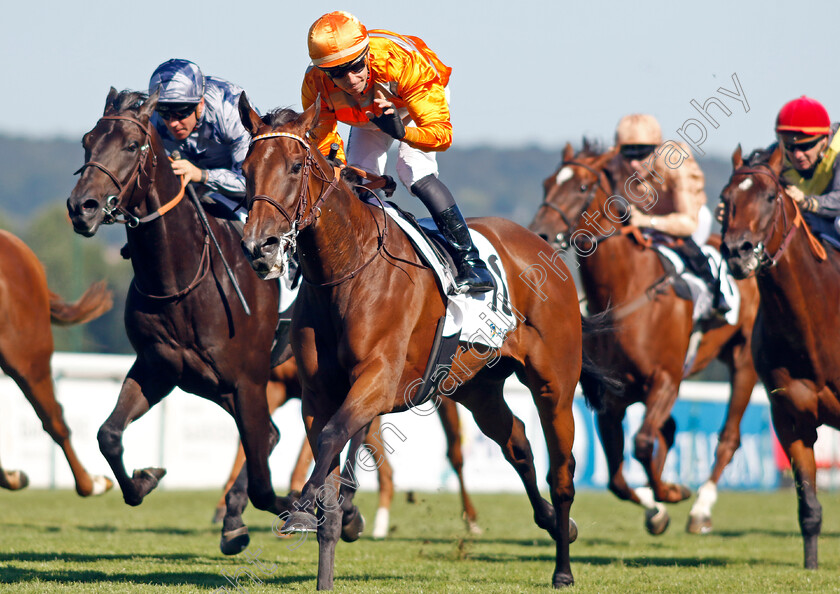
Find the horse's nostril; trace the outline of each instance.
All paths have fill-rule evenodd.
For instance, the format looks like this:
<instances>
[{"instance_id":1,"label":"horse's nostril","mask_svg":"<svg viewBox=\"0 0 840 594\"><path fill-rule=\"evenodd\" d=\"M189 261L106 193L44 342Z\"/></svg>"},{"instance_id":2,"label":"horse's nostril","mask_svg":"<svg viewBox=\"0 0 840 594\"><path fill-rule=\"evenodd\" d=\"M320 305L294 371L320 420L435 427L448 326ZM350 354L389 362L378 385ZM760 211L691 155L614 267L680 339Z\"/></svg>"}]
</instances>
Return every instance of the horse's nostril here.
<instances>
[{"instance_id":1,"label":"horse's nostril","mask_svg":"<svg viewBox=\"0 0 840 594\"><path fill-rule=\"evenodd\" d=\"M82 210L96 210L99 206L99 202L94 199L86 199L82 204Z\"/></svg>"},{"instance_id":2,"label":"horse's nostril","mask_svg":"<svg viewBox=\"0 0 840 594\"><path fill-rule=\"evenodd\" d=\"M258 249L262 255L269 255L274 253L278 249L279 243L279 238L272 236L265 238Z\"/></svg>"},{"instance_id":3,"label":"horse's nostril","mask_svg":"<svg viewBox=\"0 0 840 594\"><path fill-rule=\"evenodd\" d=\"M744 253L744 254L753 252L754 251L754 247L750 242L746 241L739 246L739 253Z\"/></svg>"},{"instance_id":4,"label":"horse's nostril","mask_svg":"<svg viewBox=\"0 0 840 594\"><path fill-rule=\"evenodd\" d=\"M547 234L541 233L539 233L538 236L542 239L546 241L548 241L548 237Z\"/></svg>"}]
</instances>

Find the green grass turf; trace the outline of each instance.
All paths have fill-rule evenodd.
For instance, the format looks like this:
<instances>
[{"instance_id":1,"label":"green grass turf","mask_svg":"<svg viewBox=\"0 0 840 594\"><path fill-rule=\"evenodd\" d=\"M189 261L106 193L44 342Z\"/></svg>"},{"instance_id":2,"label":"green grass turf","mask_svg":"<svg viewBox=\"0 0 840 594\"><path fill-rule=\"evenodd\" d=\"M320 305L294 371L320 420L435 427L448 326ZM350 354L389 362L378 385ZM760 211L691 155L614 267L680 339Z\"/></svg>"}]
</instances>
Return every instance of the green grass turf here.
<instances>
[{"instance_id":1,"label":"green grass turf","mask_svg":"<svg viewBox=\"0 0 840 594\"><path fill-rule=\"evenodd\" d=\"M664 536L653 537L644 532L642 510L602 492L580 491L572 510L581 532L571 551L577 592L840 592L840 493L820 492L824 512L819 571L804 571L794 492L785 490L775 493L721 492L715 511L715 532L706 536L691 536L684 529L690 503L669 506L673 522ZM163 491L152 493L138 509L125 506L118 491L85 501L69 491L0 491L0 592L210 592L226 584L221 571L233 572L246 563L241 557L225 558L218 551L219 529L209 523L218 492ZM404 493L398 493L393 504L390 537L383 542L364 537L354 544L338 543L335 592L548 592L555 554L552 540L535 526L525 495L476 495L474 499L485 534L473 538L464 532L457 494L417 494L411 504ZM314 537L293 550L293 541L277 539L271 531L272 516L249 508L245 515L251 530L251 551L261 549L260 559L275 565L273 576L257 571L264 584L255 586L246 576L240 583L250 592L314 591L318 549ZM357 500L372 526L376 494L360 493Z\"/></svg>"}]
</instances>

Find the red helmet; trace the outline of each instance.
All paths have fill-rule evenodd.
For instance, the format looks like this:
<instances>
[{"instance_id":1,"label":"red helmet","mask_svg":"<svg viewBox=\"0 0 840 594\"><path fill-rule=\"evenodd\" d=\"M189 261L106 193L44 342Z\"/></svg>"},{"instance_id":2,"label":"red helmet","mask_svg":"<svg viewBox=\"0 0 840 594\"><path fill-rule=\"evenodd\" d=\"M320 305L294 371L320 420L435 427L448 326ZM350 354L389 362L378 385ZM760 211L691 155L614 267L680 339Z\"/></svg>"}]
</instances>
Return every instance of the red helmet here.
<instances>
[{"instance_id":1,"label":"red helmet","mask_svg":"<svg viewBox=\"0 0 840 594\"><path fill-rule=\"evenodd\" d=\"M827 110L817 101L804 95L799 98L790 101L784 105L777 116L776 133L797 133L811 136L818 135L829 135L831 122Z\"/></svg>"}]
</instances>

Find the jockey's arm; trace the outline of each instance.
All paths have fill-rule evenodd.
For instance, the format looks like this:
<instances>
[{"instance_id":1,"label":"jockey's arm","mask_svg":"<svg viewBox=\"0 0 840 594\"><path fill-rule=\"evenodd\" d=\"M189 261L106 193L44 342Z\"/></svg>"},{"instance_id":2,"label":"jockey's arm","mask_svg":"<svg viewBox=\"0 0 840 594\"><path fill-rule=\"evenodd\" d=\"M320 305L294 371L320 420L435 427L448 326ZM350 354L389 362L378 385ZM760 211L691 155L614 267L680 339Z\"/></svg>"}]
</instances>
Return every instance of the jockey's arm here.
<instances>
[{"instance_id":1,"label":"jockey's arm","mask_svg":"<svg viewBox=\"0 0 840 594\"><path fill-rule=\"evenodd\" d=\"M335 157L346 163L346 158L342 139L338 133L338 122L335 113L321 100L321 107L317 126L310 131L310 135L316 140L318 149L324 156L329 156L330 146L334 143L340 147ZM312 77L306 76L302 85L301 100L304 111L312 106L320 95L314 85Z\"/></svg>"},{"instance_id":2,"label":"jockey's arm","mask_svg":"<svg viewBox=\"0 0 840 594\"><path fill-rule=\"evenodd\" d=\"M691 161L685 161L681 167L667 170L669 184L673 190L674 212L661 215L648 215L643 225L669 235L677 237L686 237L692 235L697 229L699 221L699 211L706 202L706 195L703 189L703 178L699 168Z\"/></svg>"},{"instance_id":3,"label":"jockey's arm","mask_svg":"<svg viewBox=\"0 0 840 594\"><path fill-rule=\"evenodd\" d=\"M814 197L815 199L816 209L812 211L817 215L828 218L832 218L840 216L840 175L838 175L838 165L835 161L835 174L829 186L823 194ZM805 202L808 203L810 197L806 196Z\"/></svg>"}]
</instances>

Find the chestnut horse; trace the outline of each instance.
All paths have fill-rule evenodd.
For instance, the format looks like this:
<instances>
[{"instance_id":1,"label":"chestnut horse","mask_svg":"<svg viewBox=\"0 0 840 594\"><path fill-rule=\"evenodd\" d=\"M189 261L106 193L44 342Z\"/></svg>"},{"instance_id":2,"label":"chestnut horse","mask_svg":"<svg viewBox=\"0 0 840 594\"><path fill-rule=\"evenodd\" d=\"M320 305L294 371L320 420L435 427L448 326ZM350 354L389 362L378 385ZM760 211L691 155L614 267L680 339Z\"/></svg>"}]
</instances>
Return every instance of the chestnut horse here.
<instances>
[{"instance_id":1,"label":"chestnut horse","mask_svg":"<svg viewBox=\"0 0 840 594\"><path fill-rule=\"evenodd\" d=\"M332 589L334 578L334 554L342 519L355 513L350 502L336 498L335 483L327 478L338 469L338 455L350 437L379 415L411 408L410 393L423 375L445 306L432 272L420 260L408 239L378 207L361 201L306 137L318 120L317 103L302 114L282 109L261 119L242 94L239 115L255 139L243 165L250 209L242 244L258 274L266 278L283 273L290 250L296 249L304 279L292 318L292 345L303 385L302 407L308 437L316 458L314 471L284 529L317 532L319 545L318 589ZM510 221L483 217L469 222L497 248L509 282L509 303L520 321L498 349L469 344L460 347L440 390L470 410L480 430L500 445L507 460L517 470L530 500L537 525L549 532L556 542L553 586L558 587L573 584L569 555L572 526L569 514L574 495L572 446L574 438L573 397L582 367L582 325L574 285L553 274L540 275L540 292L528 284L540 253L549 247L542 239ZM513 373L530 389L539 413L549 455L550 504L539 493L531 449L521 421L513 415L503 398L504 380Z\"/></svg>"},{"instance_id":2,"label":"chestnut horse","mask_svg":"<svg viewBox=\"0 0 840 594\"><path fill-rule=\"evenodd\" d=\"M158 97L111 89L106 100L104 115L84 137L85 161L80 178L66 204L75 231L87 237L93 236L102 224L124 222L134 275L126 301L125 320L127 334L137 354L120 391L116 407L97 433L101 451L113 469L127 505L138 506L166 473L163 468L145 468L128 475L123 462L122 436L126 428L177 387L215 402L234 417L247 457L247 468L228 497L228 513L223 522L221 548L225 554L237 554L248 544L248 534L240 516L249 498L257 508L277 514L286 511L291 500L274 495L267 458L280 437L268 413L266 390L270 369L270 352L278 315L278 284L262 282L252 271L239 246L240 236L231 222L210 217L208 222L252 312L249 316L243 308L192 202L182 199L185 187L172 169L159 136L149 121Z\"/></svg>"},{"instance_id":3,"label":"chestnut horse","mask_svg":"<svg viewBox=\"0 0 840 594\"><path fill-rule=\"evenodd\" d=\"M41 421L44 429L61 448L70 466L74 478L76 492L83 497L105 493L114 485L107 477L90 475L79 460L71 444L70 431L63 417L62 408L55 398L51 361L53 350L53 337L51 324L66 326L84 323L97 318L112 307L112 295L103 282L92 284L76 303L67 303L49 289L44 268L33 252L17 237L6 231L0 231L0 308L2 308L3 324L0 334L0 367L19 387ZM7 471L0 468L0 487L11 490L24 489L29 483L27 475L21 470Z\"/></svg>"},{"instance_id":4,"label":"chestnut horse","mask_svg":"<svg viewBox=\"0 0 840 594\"><path fill-rule=\"evenodd\" d=\"M750 349L751 334L759 299L754 281L739 282L741 305L738 324L704 328L697 354L687 374L684 366L692 332L692 301L677 297L672 289L650 290L666 273L655 250L643 249L621 224L629 216L616 184L632 176L632 171L624 171L615 150L599 154L587 145L576 157L570 144L566 145L561 165L544 183L545 198L529 228L553 243L555 247L567 247L569 237L593 237L595 242L583 246L587 253L578 258L581 278L590 314L612 309L615 334L597 336L597 342L586 343L587 352L600 363L620 373L626 384L623 396L609 400L609 406L595 415L609 470L609 488L617 497L645 506L645 526L651 534L660 534L668 528L669 516L663 503L679 502L691 496L688 487L663 481L661 477L667 453L672 444L676 427L671 412L684 376L699 372L717 357L730 371L731 396L719 440L711 476L703 486L689 516L687 531L702 534L712 531L711 508L717 497L717 482L740 443L740 423L757 379ZM622 422L628 405L641 401L646 407L643 423L635 437L634 457L643 465L651 488L631 489L623 474L625 437ZM559 259L560 251L546 257Z\"/></svg>"},{"instance_id":5,"label":"chestnut horse","mask_svg":"<svg viewBox=\"0 0 840 594\"><path fill-rule=\"evenodd\" d=\"M823 513L816 495L816 468L814 449L818 428L822 423L840 430L840 357L834 343L840 329L840 258L834 249L826 251L811 233L796 204L783 190L779 177L782 167L782 151L756 151L744 164L739 145L732 157L733 173L721 196L724 207L722 251L734 276L741 278L755 277L761 297L761 303L753 335L752 349L757 369L768 395L775 432L793 469L799 508L799 523L804 542L804 566L815 570L818 565L818 541Z\"/></svg>"},{"instance_id":6,"label":"chestnut horse","mask_svg":"<svg viewBox=\"0 0 840 594\"><path fill-rule=\"evenodd\" d=\"M466 489L463 473L463 455L461 445L460 421L455 403L447 398L442 398L437 409L447 442L447 456L458 478L463 509L463 518L470 533L479 535L482 531L477 522L477 514ZM382 444L377 437L380 433L380 424L378 416L369 428L364 444L377 461L376 468L379 487L379 502L372 535L376 539L386 538L389 527L390 509L394 494L393 471ZM270 414L293 398L300 398L300 386L297 376L297 365L293 357L272 370L271 379L267 387L267 398ZM290 479L290 491L299 493L305 484L313 457L308 441L304 440ZM213 523L221 521L226 513L226 494L232 488L245 462L245 453L240 443L231 473L224 487L222 496L217 504Z\"/></svg>"}]
</instances>

